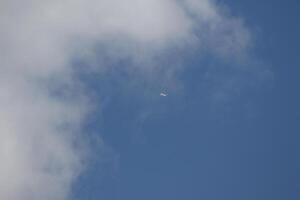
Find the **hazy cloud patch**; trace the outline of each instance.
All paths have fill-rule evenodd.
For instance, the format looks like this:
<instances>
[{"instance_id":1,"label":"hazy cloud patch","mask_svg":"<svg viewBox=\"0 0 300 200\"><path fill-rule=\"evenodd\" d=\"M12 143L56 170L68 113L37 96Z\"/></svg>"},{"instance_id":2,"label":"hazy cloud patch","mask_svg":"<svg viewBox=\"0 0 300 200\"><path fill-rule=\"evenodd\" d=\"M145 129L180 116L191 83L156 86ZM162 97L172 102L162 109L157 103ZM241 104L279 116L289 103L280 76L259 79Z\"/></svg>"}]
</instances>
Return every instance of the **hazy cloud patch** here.
<instances>
[{"instance_id":1,"label":"hazy cloud patch","mask_svg":"<svg viewBox=\"0 0 300 200\"><path fill-rule=\"evenodd\" d=\"M172 76L172 65L161 65L155 60L173 49L189 49L194 47L209 51L218 56L227 58L241 56L247 49L251 39L250 33L240 19L234 18L224 14L215 1L205 0L187 0L183 1L169 0L91 0L87 1L79 0L45 0L41 1L33 0L24 1L10 0L0 0L0 7L0 140L0 199L16 200L21 199L27 200L48 199L67 199L73 182L83 169L82 161L86 154L86 149L79 143L86 134L80 131L80 127L91 108L87 88L82 87L75 75L73 63L74 58L80 58L90 64L81 67L80 71L90 70L92 73L103 70L116 60L126 59L133 63L147 74L151 74L150 78L163 71ZM103 45L104 51L99 60L94 63L95 49L97 45Z\"/></svg>"}]
</instances>

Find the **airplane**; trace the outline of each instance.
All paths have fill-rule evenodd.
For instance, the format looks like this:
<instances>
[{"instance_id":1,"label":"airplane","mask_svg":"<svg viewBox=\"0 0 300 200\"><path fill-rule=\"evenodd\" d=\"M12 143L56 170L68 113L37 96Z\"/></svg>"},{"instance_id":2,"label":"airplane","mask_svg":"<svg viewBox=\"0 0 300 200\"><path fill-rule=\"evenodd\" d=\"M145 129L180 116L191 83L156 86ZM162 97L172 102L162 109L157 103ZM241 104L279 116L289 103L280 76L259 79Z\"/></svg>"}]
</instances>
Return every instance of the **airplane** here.
<instances>
[{"instance_id":1,"label":"airplane","mask_svg":"<svg viewBox=\"0 0 300 200\"><path fill-rule=\"evenodd\" d=\"M161 96L165 97L169 95L168 94L161 92L160 95Z\"/></svg>"}]
</instances>

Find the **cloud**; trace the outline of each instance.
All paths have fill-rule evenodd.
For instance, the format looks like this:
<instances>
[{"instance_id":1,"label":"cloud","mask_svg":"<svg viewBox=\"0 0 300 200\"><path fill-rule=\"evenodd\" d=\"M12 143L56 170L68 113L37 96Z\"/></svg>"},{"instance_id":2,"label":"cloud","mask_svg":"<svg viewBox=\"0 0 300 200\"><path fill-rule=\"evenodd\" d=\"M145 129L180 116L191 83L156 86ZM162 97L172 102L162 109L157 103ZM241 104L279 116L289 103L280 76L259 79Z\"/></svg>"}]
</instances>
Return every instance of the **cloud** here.
<instances>
[{"instance_id":1,"label":"cloud","mask_svg":"<svg viewBox=\"0 0 300 200\"><path fill-rule=\"evenodd\" d=\"M0 0L0 7L0 148L0 199L23 200L52 199L58 200L67 199L73 182L83 169L82 162L85 156L85 148L77 148L82 138L87 137L80 130L86 115L90 109L88 96L86 91L80 87L80 82L76 78L72 61L78 57L89 62L95 53L95 47L102 46L104 52L108 57L108 61L99 55L101 59L97 61L93 70L100 71L109 66L109 63L122 58L127 58L132 61L140 64L140 68L146 72L151 71L151 64L156 56L162 56L172 48L185 49L196 47L210 52L221 57L230 57L243 54L247 49L251 38L249 32L241 20L225 14L215 1L205 0L186 0L182 1L172 0L58 0L45 0L41 1L33 0L22 1L12 0ZM82 67L80 71L91 70L87 67ZM169 67L159 66L159 68L173 68Z\"/></svg>"}]
</instances>

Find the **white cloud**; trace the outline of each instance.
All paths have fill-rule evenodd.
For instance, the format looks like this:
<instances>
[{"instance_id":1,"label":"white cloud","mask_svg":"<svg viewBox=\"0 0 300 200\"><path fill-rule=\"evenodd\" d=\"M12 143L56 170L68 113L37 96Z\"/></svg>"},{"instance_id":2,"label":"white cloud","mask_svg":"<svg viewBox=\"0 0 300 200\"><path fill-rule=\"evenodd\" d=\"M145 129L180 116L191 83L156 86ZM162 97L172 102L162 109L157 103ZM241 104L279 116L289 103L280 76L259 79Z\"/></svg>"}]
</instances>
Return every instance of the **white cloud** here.
<instances>
[{"instance_id":1,"label":"white cloud","mask_svg":"<svg viewBox=\"0 0 300 200\"><path fill-rule=\"evenodd\" d=\"M158 54L162 50L174 46L182 48L192 45L211 51L222 56L227 56L232 53L237 54L247 49L250 37L249 33L240 20L223 14L221 10L214 1L206 0L102 0L45 0L41 1L35 0L20 1L14 0L0 0L0 155L0 199L16 200L20 199L29 200L46 199L53 200L66 199L74 180L81 170L81 160L85 150L74 147L79 137L84 137L84 133L78 133L82 121L89 108L85 102L84 92L77 88L78 84L72 75L71 61L74 56L85 56L88 60L88 54L92 52L91 47L97 44L104 44L112 59L125 55L135 60L151 59L151 55ZM56 89L62 86L63 94L59 96L49 92L54 84ZM98 70L106 66L102 63Z\"/></svg>"}]
</instances>

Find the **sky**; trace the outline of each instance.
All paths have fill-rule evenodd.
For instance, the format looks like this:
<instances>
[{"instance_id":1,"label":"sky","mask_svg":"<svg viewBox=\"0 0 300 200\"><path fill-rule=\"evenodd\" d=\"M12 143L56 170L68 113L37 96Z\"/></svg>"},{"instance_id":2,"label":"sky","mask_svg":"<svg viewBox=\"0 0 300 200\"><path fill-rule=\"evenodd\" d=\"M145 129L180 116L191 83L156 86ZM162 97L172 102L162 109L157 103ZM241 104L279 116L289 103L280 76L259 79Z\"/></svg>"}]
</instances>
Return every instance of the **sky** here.
<instances>
[{"instance_id":1,"label":"sky","mask_svg":"<svg viewBox=\"0 0 300 200\"><path fill-rule=\"evenodd\" d=\"M95 200L175 199L206 200L279 200L283 199L296 200L300 198L299 172L300 162L298 158L299 151L300 109L298 54L300 47L298 19L300 3L295 0L282 1L276 0L255 1L211 0L104 0L22 1L0 0L0 199L17 200Z\"/></svg>"}]
</instances>

